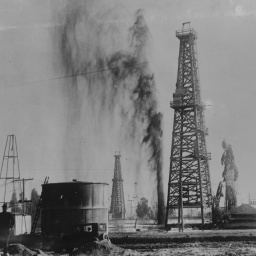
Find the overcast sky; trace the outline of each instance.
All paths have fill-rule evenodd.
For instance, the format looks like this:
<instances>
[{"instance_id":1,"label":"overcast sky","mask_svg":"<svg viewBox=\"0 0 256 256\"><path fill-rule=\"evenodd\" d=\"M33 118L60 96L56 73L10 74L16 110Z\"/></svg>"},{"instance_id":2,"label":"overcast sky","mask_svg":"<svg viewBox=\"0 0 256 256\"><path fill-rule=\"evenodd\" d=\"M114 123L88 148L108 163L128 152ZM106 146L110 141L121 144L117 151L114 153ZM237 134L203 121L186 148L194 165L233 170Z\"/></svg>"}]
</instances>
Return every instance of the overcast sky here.
<instances>
[{"instance_id":1,"label":"overcast sky","mask_svg":"<svg viewBox=\"0 0 256 256\"><path fill-rule=\"evenodd\" d=\"M256 198L255 174L256 168L256 123L255 119L256 97L255 75L256 71L256 55L255 51L256 39L256 2L252 0L222 0L218 1L204 0L160 0L112 1L107 4L103 1L94 1L95 9L101 11L105 8L112 10L119 20L107 20L106 22L119 22L121 27L131 27L136 10L142 8L151 34L150 66L155 75L158 99L163 116L165 193L167 190L167 181L169 173L172 125L174 112L169 106L175 87L178 61L179 41L175 36L175 31L182 28L182 23L190 21L192 26L198 33L197 45L198 49L200 80L203 101L208 105L205 115L209 134L206 139L208 151L212 153L210 168L213 192L216 193L217 184L222 180L223 167L220 162L223 151L221 144L223 139L232 145L239 174L237 184L239 204L248 202L248 194ZM13 133L17 136L21 175L25 178L35 178L27 183L27 195L34 186L40 191L40 187L46 175L50 176L50 181L69 181L73 178L84 180L81 172L88 172L87 181L96 181L112 183L114 163L114 151L118 149L113 144L102 147L108 151L103 153L103 149L96 149L88 134L83 134L79 141L86 148L84 152L90 153L91 162L95 161L95 169L90 163L90 171L86 166L69 165L63 175L63 150L66 146L65 135L66 96L61 87L68 82L64 79L50 80L64 76L59 64L55 35L61 25L61 19L55 18L62 15L66 1L0 0L0 7L0 125L0 156L3 155L6 136ZM130 165L124 161L126 155L122 155L121 161L125 188L132 187L134 182L126 171Z\"/></svg>"}]
</instances>

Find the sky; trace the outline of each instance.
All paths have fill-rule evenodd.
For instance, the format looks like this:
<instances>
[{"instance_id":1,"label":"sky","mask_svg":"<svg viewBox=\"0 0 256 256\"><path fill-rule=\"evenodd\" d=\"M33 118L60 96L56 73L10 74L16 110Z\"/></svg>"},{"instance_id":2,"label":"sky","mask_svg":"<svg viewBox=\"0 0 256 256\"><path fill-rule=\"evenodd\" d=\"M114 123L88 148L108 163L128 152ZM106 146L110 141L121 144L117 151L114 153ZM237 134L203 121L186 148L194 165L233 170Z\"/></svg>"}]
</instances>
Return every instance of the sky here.
<instances>
[{"instance_id":1,"label":"sky","mask_svg":"<svg viewBox=\"0 0 256 256\"><path fill-rule=\"evenodd\" d=\"M142 164L140 172L136 175L132 161L132 153L116 142L116 128L108 123L100 120L101 128L95 126L100 116L94 116L89 104L81 102L81 115L85 126L82 132L75 129L68 131L71 99L65 89L72 81L68 78L62 78L65 74L59 55L60 47L57 38L65 16L66 6L81 1L42 1L0 0L0 118L1 122L0 137L0 157L3 153L7 135L15 134L17 139L21 177L34 179L26 183L26 198L34 187L40 192L45 176L50 176L50 182L69 181L73 179L88 181L108 182L111 190L114 167L114 152L121 149L121 161L126 199L134 193L134 182L138 181L140 196L146 196L155 184L153 175L148 173L146 165ZM255 174L256 166L256 159L254 155L256 151L256 123L254 111L256 109L254 77L256 65L256 56L254 49L256 42L256 2L252 0L223 0L219 1L203 0L155 0L107 1L88 1L94 13L105 13L101 21L108 23L115 23L120 29L119 38L114 39L125 45L127 40L125 31L132 26L137 9L143 9L145 18L150 31L150 47L148 58L156 83L156 94L160 110L163 114L163 154L164 190L167 194L167 182L169 174L172 128L174 112L169 106L175 87L177 76L179 41L175 36L175 31L181 29L183 22L191 22L191 27L198 32L197 46L202 99L208 105L205 112L206 124L210 132L206 139L208 152L211 152L210 170L213 193L216 193L218 184L222 179L223 167L220 160L223 152L221 144L224 138L232 146L239 174L237 182L238 204L248 203L248 196L256 198ZM78 144L81 151L77 152L77 148L73 148L71 140Z\"/></svg>"}]
</instances>

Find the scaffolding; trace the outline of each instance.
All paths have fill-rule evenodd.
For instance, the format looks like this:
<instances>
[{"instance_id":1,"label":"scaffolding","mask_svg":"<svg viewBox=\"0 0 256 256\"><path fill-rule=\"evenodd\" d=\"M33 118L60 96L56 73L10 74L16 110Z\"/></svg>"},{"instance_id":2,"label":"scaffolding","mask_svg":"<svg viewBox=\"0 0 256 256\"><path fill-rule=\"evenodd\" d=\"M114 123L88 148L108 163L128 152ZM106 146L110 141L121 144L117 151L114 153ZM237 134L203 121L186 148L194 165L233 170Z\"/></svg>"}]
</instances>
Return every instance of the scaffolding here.
<instances>
[{"instance_id":1,"label":"scaffolding","mask_svg":"<svg viewBox=\"0 0 256 256\"><path fill-rule=\"evenodd\" d=\"M211 155L207 153L205 136L208 135L208 130L205 126L204 113L205 105L201 100L197 55L197 49L196 44L197 34L195 30L190 27L190 23L184 23L182 30L176 32L176 36L180 41L177 81L176 86L176 90L173 96L173 100L170 105L174 110L174 116L170 165L166 213L166 227L168 224L169 210L178 209L178 223L180 223L183 231L184 226L183 219L183 208L199 208L201 211L201 216L202 224L204 224L204 207L210 207L212 201L212 197L210 177L209 166L208 160L211 160Z\"/></svg>"}]
</instances>

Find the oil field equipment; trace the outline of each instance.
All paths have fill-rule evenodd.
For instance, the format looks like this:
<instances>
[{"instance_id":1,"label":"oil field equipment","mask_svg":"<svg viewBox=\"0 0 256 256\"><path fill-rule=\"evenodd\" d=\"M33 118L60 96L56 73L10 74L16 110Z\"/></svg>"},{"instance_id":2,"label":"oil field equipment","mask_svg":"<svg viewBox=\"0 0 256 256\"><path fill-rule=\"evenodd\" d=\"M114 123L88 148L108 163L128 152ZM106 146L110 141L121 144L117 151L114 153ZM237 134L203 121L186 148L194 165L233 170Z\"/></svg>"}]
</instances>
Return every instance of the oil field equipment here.
<instances>
[{"instance_id":1,"label":"oil field equipment","mask_svg":"<svg viewBox=\"0 0 256 256\"><path fill-rule=\"evenodd\" d=\"M18 235L31 232L31 217L29 209L30 209L30 201L25 199L25 182L33 179L25 179L20 177L20 173L18 153L16 136L12 134L7 136L1 168L0 175L0 180L4 182L3 186L0 186L4 189L0 191L1 196L3 196L1 203L8 203L8 207L11 211L14 217L15 223L13 231L14 235ZM16 195L17 191L19 195L21 200L17 200ZM6 198L12 197L11 202ZM13 194L7 194L11 192Z\"/></svg>"},{"instance_id":2,"label":"oil field equipment","mask_svg":"<svg viewBox=\"0 0 256 256\"><path fill-rule=\"evenodd\" d=\"M220 208L220 200L222 196L223 198L223 183L221 182L220 181L217 190L216 195L213 195L212 201L213 199L212 206L212 223L217 225L220 220L222 215L224 214L224 210Z\"/></svg>"},{"instance_id":3,"label":"oil field equipment","mask_svg":"<svg viewBox=\"0 0 256 256\"><path fill-rule=\"evenodd\" d=\"M120 156L121 158L120 152L116 152L114 157L115 157L114 177L112 180L113 182L112 192L111 201L111 206L110 213L112 214L112 218L115 219L125 219L125 204L124 199L123 182L121 169Z\"/></svg>"},{"instance_id":4,"label":"oil field equipment","mask_svg":"<svg viewBox=\"0 0 256 256\"><path fill-rule=\"evenodd\" d=\"M235 163L235 160L232 148L233 147L224 140L222 143L222 146L224 150L221 160L221 164L224 165L224 170L222 174L226 187L225 194L225 207L226 211L229 211L237 207L236 187L236 183L238 176L238 169Z\"/></svg>"},{"instance_id":5,"label":"oil field equipment","mask_svg":"<svg viewBox=\"0 0 256 256\"><path fill-rule=\"evenodd\" d=\"M34 234L36 230L38 221L41 213L42 205L42 201L43 195L42 192L39 198L38 204L37 205L35 214L34 219L32 225L31 234ZM49 180L49 177L46 177L44 181L44 184L47 184Z\"/></svg>"},{"instance_id":6,"label":"oil field equipment","mask_svg":"<svg viewBox=\"0 0 256 256\"><path fill-rule=\"evenodd\" d=\"M7 138L5 146L3 158L1 167L0 178L2 180L4 180L4 193L2 193L3 197L3 201L5 204L7 199L6 198L7 188L8 184L13 186L13 191L17 190L18 189L20 193L21 191L21 183L17 183L18 184L18 188L15 187L15 183L12 181L16 180L20 180L20 175L19 162L17 146L16 137L15 135L8 135Z\"/></svg>"},{"instance_id":7,"label":"oil field equipment","mask_svg":"<svg viewBox=\"0 0 256 256\"><path fill-rule=\"evenodd\" d=\"M108 239L108 183L100 183L80 182L75 180L72 182L54 183L42 184L42 194L41 227L42 236L43 235L50 237L61 237L64 245L72 248L80 244L100 239Z\"/></svg>"},{"instance_id":8,"label":"oil field equipment","mask_svg":"<svg viewBox=\"0 0 256 256\"><path fill-rule=\"evenodd\" d=\"M173 100L170 105L174 110L174 117L170 163L170 167L168 189L166 213L166 227L168 223L169 210L178 209L178 223L180 223L183 231L183 208L197 208L201 209L201 216L202 224L204 224L204 208L210 207L212 202L212 197L210 176L209 167L210 154L207 153L205 136L208 135L208 130L205 126L204 114L205 104L202 103L200 90L196 43L197 35L196 31L190 27L190 23L183 23L182 30L176 32L176 36L180 41L176 90L173 96Z\"/></svg>"}]
</instances>

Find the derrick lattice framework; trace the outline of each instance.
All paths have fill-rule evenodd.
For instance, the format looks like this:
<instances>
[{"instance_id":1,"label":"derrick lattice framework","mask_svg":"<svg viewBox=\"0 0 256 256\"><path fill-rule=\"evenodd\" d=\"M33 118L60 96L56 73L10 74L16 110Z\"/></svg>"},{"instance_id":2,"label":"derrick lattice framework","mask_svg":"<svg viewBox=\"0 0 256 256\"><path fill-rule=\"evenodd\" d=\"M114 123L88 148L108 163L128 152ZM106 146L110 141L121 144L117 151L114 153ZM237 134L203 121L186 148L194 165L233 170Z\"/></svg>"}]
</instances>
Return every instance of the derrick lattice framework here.
<instances>
[{"instance_id":1,"label":"derrick lattice framework","mask_svg":"<svg viewBox=\"0 0 256 256\"><path fill-rule=\"evenodd\" d=\"M125 217L125 203L124 199L123 182L121 168L120 157L121 157L120 153L116 153L114 157L115 157L115 163L114 174L112 192L111 203L111 207L110 211L112 214L112 218L115 219L124 219Z\"/></svg>"},{"instance_id":2,"label":"derrick lattice framework","mask_svg":"<svg viewBox=\"0 0 256 256\"><path fill-rule=\"evenodd\" d=\"M170 105L174 110L174 117L170 163L170 168L168 188L166 218L166 226L168 222L169 209L178 209L178 221L183 223L183 208L197 208L201 209L201 213L202 223L204 223L204 207L210 207L212 200L212 195L208 160L210 159L210 153L207 153L205 136L208 135L208 129L205 127L204 114L205 105L201 101L196 45L197 34L195 30L190 28L184 30L184 23L182 31L176 31L176 36L180 41L177 81L176 86L176 90L173 96L173 100Z\"/></svg>"}]
</instances>

